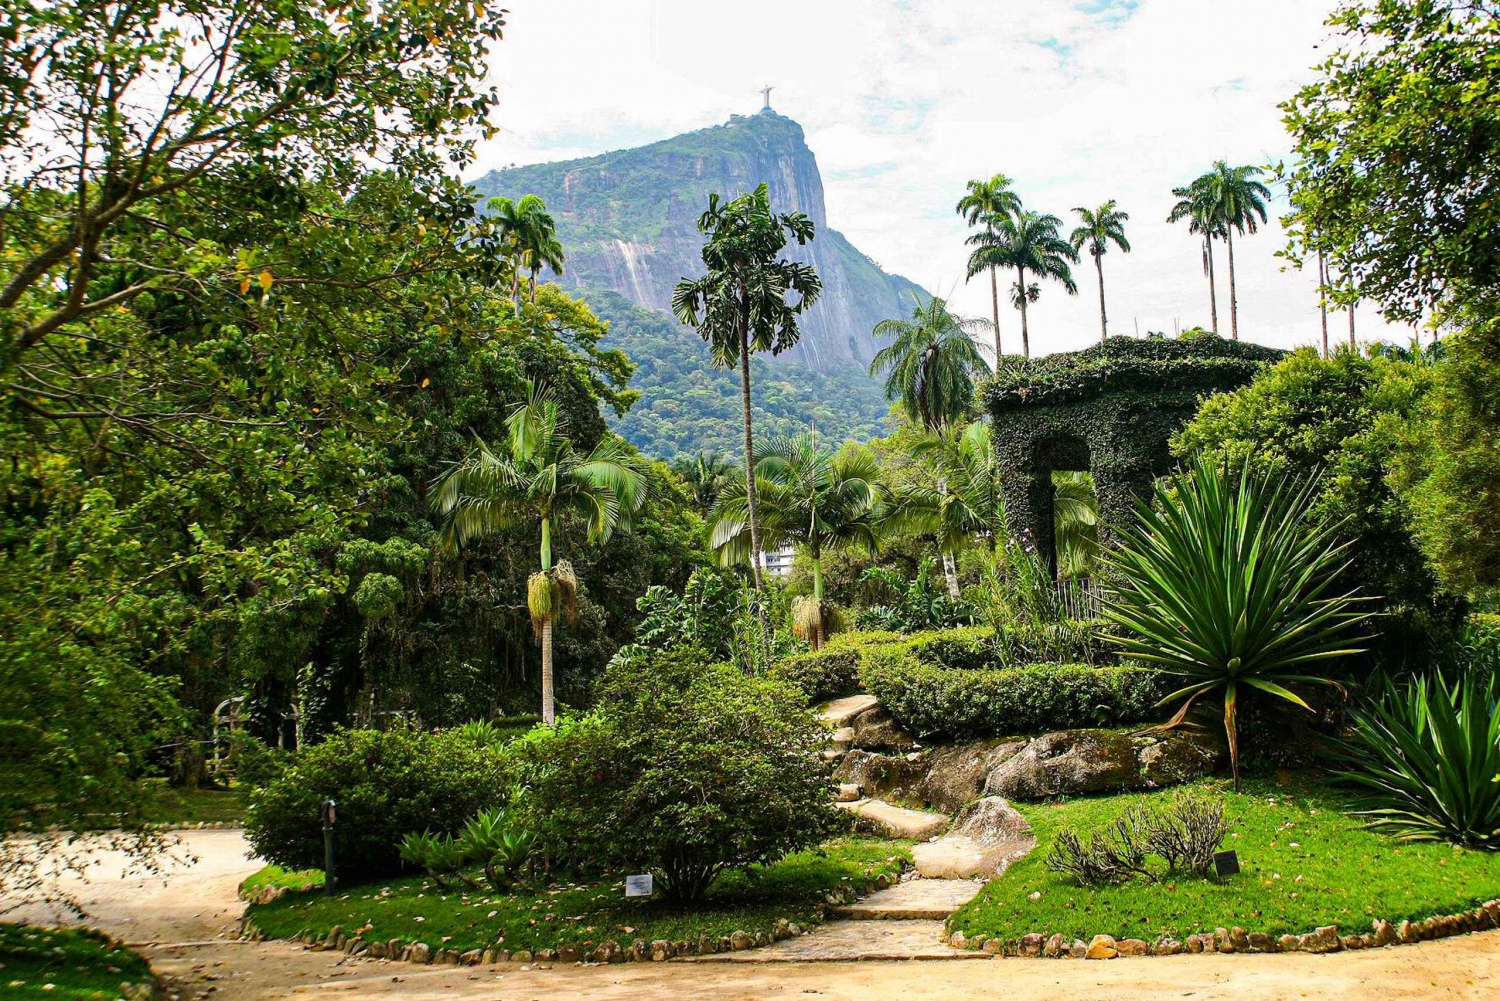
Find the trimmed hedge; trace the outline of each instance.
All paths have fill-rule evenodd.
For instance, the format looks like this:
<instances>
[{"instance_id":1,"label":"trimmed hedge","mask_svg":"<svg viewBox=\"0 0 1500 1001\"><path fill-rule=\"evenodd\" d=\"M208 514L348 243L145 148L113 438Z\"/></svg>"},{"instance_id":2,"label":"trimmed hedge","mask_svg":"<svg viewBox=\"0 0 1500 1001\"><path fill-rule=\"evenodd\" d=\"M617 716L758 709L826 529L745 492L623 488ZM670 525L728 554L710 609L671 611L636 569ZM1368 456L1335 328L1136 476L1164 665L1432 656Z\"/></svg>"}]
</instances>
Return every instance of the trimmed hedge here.
<instances>
[{"instance_id":1,"label":"trimmed hedge","mask_svg":"<svg viewBox=\"0 0 1500 1001\"><path fill-rule=\"evenodd\" d=\"M919 661L907 651L889 648L869 653L860 669L860 682L905 729L923 739L939 736L954 740L1033 734L1063 729L1120 725L1148 721L1159 715L1156 703L1172 690L1170 679L1157 672L1143 668L1095 667L1078 664L1042 664L994 669L956 670Z\"/></svg>"},{"instance_id":2,"label":"trimmed hedge","mask_svg":"<svg viewBox=\"0 0 1500 1001\"><path fill-rule=\"evenodd\" d=\"M770 672L772 678L790 683L801 689L810 702L822 702L851 694L857 690L860 653L854 649L827 649L795 655L778 661Z\"/></svg>"}]
</instances>

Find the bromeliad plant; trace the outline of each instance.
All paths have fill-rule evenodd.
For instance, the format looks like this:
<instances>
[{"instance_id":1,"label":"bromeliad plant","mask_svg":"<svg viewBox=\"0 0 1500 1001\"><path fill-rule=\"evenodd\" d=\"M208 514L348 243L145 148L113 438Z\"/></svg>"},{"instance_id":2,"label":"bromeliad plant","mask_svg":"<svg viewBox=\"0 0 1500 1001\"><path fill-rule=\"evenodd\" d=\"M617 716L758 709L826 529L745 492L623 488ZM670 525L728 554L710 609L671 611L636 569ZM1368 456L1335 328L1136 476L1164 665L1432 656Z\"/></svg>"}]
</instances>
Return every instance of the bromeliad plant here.
<instances>
[{"instance_id":1,"label":"bromeliad plant","mask_svg":"<svg viewBox=\"0 0 1500 1001\"><path fill-rule=\"evenodd\" d=\"M1368 818L1370 826L1405 840L1445 840L1473 848L1500 850L1500 681L1492 670L1470 668L1452 683L1440 675L1420 676L1399 685L1385 679L1370 702L1354 710L1354 738L1339 746L1345 768L1339 775L1359 787L1358 813Z\"/></svg>"},{"instance_id":2,"label":"bromeliad plant","mask_svg":"<svg viewBox=\"0 0 1500 1001\"><path fill-rule=\"evenodd\" d=\"M1300 484L1273 477L1246 464L1236 473L1217 462L1198 459L1189 470L1158 484L1153 504L1138 504L1138 524L1121 527L1116 547L1103 558L1116 579L1104 599L1104 617L1124 629L1121 636L1107 636L1128 657L1181 677L1188 682L1161 702L1184 701L1164 729L1181 726L1198 700L1222 690L1223 718L1237 790L1240 781L1236 705L1245 688L1260 691L1310 710L1305 701L1285 686L1295 683L1331 684L1314 669L1328 661L1361 652L1364 597L1333 591L1335 579L1348 564L1349 543L1338 540L1338 525L1317 519L1311 513L1317 478Z\"/></svg>"}]
</instances>

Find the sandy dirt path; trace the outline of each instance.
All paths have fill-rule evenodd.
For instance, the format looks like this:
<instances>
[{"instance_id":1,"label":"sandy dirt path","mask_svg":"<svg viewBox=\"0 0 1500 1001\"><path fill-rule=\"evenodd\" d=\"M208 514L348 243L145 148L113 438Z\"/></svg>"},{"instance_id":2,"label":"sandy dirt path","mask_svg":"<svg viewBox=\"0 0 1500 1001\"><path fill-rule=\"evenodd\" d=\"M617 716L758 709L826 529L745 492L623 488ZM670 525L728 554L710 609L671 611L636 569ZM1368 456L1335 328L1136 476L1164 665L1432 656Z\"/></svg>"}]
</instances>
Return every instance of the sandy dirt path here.
<instances>
[{"instance_id":1,"label":"sandy dirt path","mask_svg":"<svg viewBox=\"0 0 1500 1001\"><path fill-rule=\"evenodd\" d=\"M164 879L109 878L110 866L103 866L81 894L96 924L128 941L155 943L142 948L160 972L175 979L182 1001L267 1001L271 999L362 1001L585 999L655 999L681 1001L818 997L845 1001L954 1001L1002 996L1008 1001L1081 999L1117 1001L1175 998L1274 1001L1309 998L1392 1001L1407 999L1492 999L1500 996L1500 931L1407 946L1329 955L1187 956L1102 962L1035 960L866 962L862 963L678 963L522 970L518 967L431 967L344 958L276 943L245 944L231 939L241 907L234 894L236 884L259 864L245 858L245 845L236 831L195 831L184 834L185 846L200 859L196 864L175 866Z\"/></svg>"}]
</instances>

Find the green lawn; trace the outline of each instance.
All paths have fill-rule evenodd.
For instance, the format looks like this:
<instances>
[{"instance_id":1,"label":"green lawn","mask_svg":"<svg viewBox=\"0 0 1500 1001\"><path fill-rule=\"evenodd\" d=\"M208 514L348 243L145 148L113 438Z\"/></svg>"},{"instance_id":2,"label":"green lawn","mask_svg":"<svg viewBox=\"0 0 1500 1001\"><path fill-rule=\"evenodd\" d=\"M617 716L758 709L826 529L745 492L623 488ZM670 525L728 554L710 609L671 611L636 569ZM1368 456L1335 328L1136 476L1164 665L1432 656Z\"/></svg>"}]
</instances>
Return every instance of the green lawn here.
<instances>
[{"instance_id":1,"label":"green lawn","mask_svg":"<svg viewBox=\"0 0 1500 1001\"><path fill-rule=\"evenodd\" d=\"M1082 834L1111 820L1132 802L1173 794L1122 795L1018 806L1035 830L1039 846L949 919L951 929L975 936L1014 938L1033 932L1085 939L1096 933L1148 940L1238 926L1275 935L1308 932L1321 925L1337 924L1344 933L1369 931L1373 917L1395 921L1455 913L1500 896L1500 853L1472 852L1444 844L1399 842L1369 831L1341 812L1340 792L1322 784L1281 785L1261 780L1246 781L1242 793L1234 794L1226 780L1206 780L1193 785L1202 792L1224 796L1230 831L1222 847L1237 850L1242 872L1221 882L1191 877L1155 884L1142 881L1091 890L1047 869L1043 861L1057 831L1070 826Z\"/></svg>"},{"instance_id":2,"label":"green lawn","mask_svg":"<svg viewBox=\"0 0 1500 1001\"><path fill-rule=\"evenodd\" d=\"M442 890L429 878L413 877L354 887L332 900L318 892L291 892L271 903L249 907L249 917L266 937L285 938L308 928L323 932L337 924L348 934L360 932L370 939L416 941L462 951L498 945L511 950L553 948L566 944L590 946L611 938L626 948L634 938L680 941L706 935L717 939L738 930L771 932L778 917L806 925L820 917L823 895L845 884L865 892L878 874L894 876L910 862L909 842L853 838L832 842L821 851L797 853L774 865L726 875L716 882L707 900L697 905L675 905L656 900L624 900L621 882L558 884L526 893L495 895L479 877L480 887ZM281 878L279 870L265 880Z\"/></svg>"},{"instance_id":3,"label":"green lawn","mask_svg":"<svg viewBox=\"0 0 1500 1001\"><path fill-rule=\"evenodd\" d=\"M244 791L238 788L224 790L210 789L186 790L172 787L163 778L148 782L149 801L145 809L145 819L155 824L192 825L205 822L237 823L243 820L246 806Z\"/></svg>"},{"instance_id":4,"label":"green lawn","mask_svg":"<svg viewBox=\"0 0 1500 1001\"><path fill-rule=\"evenodd\" d=\"M248 898L258 891L267 887L284 888L295 891L301 891L310 886L321 888L324 881L324 873L320 870L288 871L277 865L267 865L244 880L240 887L241 894Z\"/></svg>"},{"instance_id":5,"label":"green lawn","mask_svg":"<svg viewBox=\"0 0 1500 1001\"><path fill-rule=\"evenodd\" d=\"M140 957L92 932L81 930L64 930L0 923L0 995L9 998L46 998L52 1001L103 1001L120 997L120 983L143 984L153 980L149 968Z\"/></svg>"}]
</instances>

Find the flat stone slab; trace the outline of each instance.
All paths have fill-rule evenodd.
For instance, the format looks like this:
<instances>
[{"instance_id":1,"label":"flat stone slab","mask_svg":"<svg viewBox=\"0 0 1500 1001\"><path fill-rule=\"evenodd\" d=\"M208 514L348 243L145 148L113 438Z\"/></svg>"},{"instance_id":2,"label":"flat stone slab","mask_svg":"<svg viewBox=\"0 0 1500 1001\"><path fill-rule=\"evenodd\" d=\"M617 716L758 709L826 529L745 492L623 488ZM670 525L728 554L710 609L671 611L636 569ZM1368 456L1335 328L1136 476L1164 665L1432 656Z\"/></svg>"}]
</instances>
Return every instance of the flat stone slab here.
<instances>
[{"instance_id":1,"label":"flat stone slab","mask_svg":"<svg viewBox=\"0 0 1500 1001\"><path fill-rule=\"evenodd\" d=\"M1012 862L1023 856L1035 846L1035 839L1029 835L1019 835L1012 841L998 843L986 843L963 835L951 834L934 841L914 845L912 852L916 870L928 880L968 880L977 876L988 879L1001 875Z\"/></svg>"},{"instance_id":2,"label":"flat stone slab","mask_svg":"<svg viewBox=\"0 0 1500 1001\"><path fill-rule=\"evenodd\" d=\"M942 920L894 920L875 922L836 921L823 925L804 935L778 942L764 948L703 956L685 957L680 962L761 963L788 963L899 960L987 960L995 957L982 952L954 949L941 940L944 929Z\"/></svg>"},{"instance_id":3,"label":"flat stone slab","mask_svg":"<svg viewBox=\"0 0 1500 1001\"><path fill-rule=\"evenodd\" d=\"M915 920L940 921L974 898L982 887L983 882L952 879L912 879L879 891L853 904L834 908L833 914L851 919L884 921ZM934 935L940 934L941 928L934 930Z\"/></svg>"},{"instance_id":4,"label":"flat stone slab","mask_svg":"<svg viewBox=\"0 0 1500 1001\"><path fill-rule=\"evenodd\" d=\"M921 841L937 836L948 828L949 816L897 807L880 800L862 799L848 802L840 802L835 805L853 813L885 836Z\"/></svg>"},{"instance_id":5,"label":"flat stone slab","mask_svg":"<svg viewBox=\"0 0 1500 1001\"><path fill-rule=\"evenodd\" d=\"M819 710L818 717L837 729L848 726L854 717L878 705L878 701L874 696L867 694L860 694L830 701Z\"/></svg>"}]
</instances>

